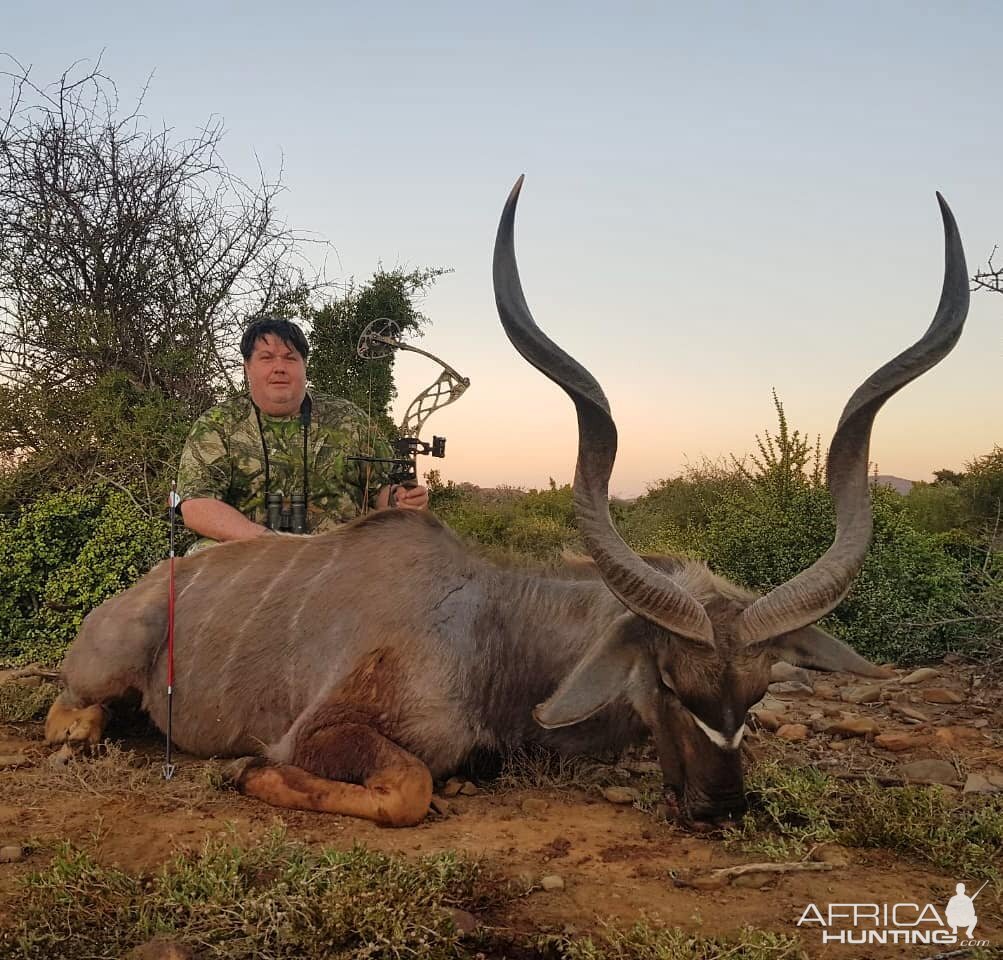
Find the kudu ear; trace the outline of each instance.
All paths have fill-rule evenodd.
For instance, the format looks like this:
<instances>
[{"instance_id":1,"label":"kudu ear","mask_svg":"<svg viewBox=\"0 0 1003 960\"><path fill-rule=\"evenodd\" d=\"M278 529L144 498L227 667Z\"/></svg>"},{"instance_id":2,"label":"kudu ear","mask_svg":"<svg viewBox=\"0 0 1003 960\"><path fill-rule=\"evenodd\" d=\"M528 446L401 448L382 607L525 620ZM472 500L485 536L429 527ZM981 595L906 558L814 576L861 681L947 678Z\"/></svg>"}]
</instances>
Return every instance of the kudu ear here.
<instances>
[{"instance_id":1,"label":"kudu ear","mask_svg":"<svg viewBox=\"0 0 1003 960\"><path fill-rule=\"evenodd\" d=\"M618 618L576 665L551 697L533 710L534 720L544 728L550 729L573 725L588 718L625 692L632 671L643 651L642 643L643 623L631 612Z\"/></svg>"},{"instance_id":2,"label":"kudu ear","mask_svg":"<svg viewBox=\"0 0 1003 960\"><path fill-rule=\"evenodd\" d=\"M886 678L894 675L890 668L877 666L861 656L845 643L815 625L809 625L782 635L767 642L768 650L779 659L795 665L817 670L853 673L869 677Z\"/></svg>"}]
</instances>

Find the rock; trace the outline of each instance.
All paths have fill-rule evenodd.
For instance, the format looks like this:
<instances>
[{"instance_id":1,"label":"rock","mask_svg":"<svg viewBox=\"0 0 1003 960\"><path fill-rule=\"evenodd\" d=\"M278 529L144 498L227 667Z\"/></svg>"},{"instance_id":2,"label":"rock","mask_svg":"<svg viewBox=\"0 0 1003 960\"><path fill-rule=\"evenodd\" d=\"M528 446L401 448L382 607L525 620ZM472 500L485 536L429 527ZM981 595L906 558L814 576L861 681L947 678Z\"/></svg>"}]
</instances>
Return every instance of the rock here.
<instances>
[{"instance_id":1,"label":"rock","mask_svg":"<svg viewBox=\"0 0 1003 960\"><path fill-rule=\"evenodd\" d=\"M844 739L842 740L834 740L830 742L829 747L830 750L838 752L845 752L849 750L850 746L853 741L848 739Z\"/></svg>"},{"instance_id":2,"label":"rock","mask_svg":"<svg viewBox=\"0 0 1003 960\"><path fill-rule=\"evenodd\" d=\"M30 765L29 759L21 753L16 755L0 755L0 770L8 769L10 770L17 769L24 766Z\"/></svg>"},{"instance_id":3,"label":"rock","mask_svg":"<svg viewBox=\"0 0 1003 960\"><path fill-rule=\"evenodd\" d=\"M900 752L917 748L928 745L930 741L930 736L925 734L903 733L888 733L875 736L873 743L879 748L893 752Z\"/></svg>"},{"instance_id":4,"label":"rock","mask_svg":"<svg viewBox=\"0 0 1003 960\"><path fill-rule=\"evenodd\" d=\"M955 767L946 761L934 759L924 759L901 765L900 770L903 777L908 780L950 785L958 784L959 777Z\"/></svg>"},{"instance_id":5,"label":"rock","mask_svg":"<svg viewBox=\"0 0 1003 960\"><path fill-rule=\"evenodd\" d=\"M914 671L899 681L902 685L911 685L921 683L939 676L939 671L933 668L925 667Z\"/></svg>"},{"instance_id":6,"label":"rock","mask_svg":"<svg viewBox=\"0 0 1003 960\"><path fill-rule=\"evenodd\" d=\"M828 727L827 732L831 734L838 734L845 737L853 737L873 735L877 734L880 728L876 721L867 717L845 717L832 723Z\"/></svg>"},{"instance_id":7,"label":"rock","mask_svg":"<svg viewBox=\"0 0 1003 960\"><path fill-rule=\"evenodd\" d=\"M879 685L856 685L846 687L840 691L840 699L844 702L855 704L863 704L879 702L881 698L882 687Z\"/></svg>"},{"instance_id":8,"label":"rock","mask_svg":"<svg viewBox=\"0 0 1003 960\"><path fill-rule=\"evenodd\" d=\"M972 726L977 729L983 729L989 726L989 721L986 717L981 717L976 719L972 721Z\"/></svg>"},{"instance_id":9,"label":"rock","mask_svg":"<svg viewBox=\"0 0 1003 960\"><path fill-rule=\"evenodd\" d=\"M928 688L920 692L923 699L928 702L938 704L960 704L965 702L965 696L960 692L956 690L948 688Z\"/></svg>"},{"instance_id":10,"label":"rock","mask_svg":"<svg viewBox=\"0 0 1003 960\"><path fill-rule=\"evenodd\" d=\"M448 800L433 795L430 802L430 807L434 812L443 817L449 816L450 806Z\"/></svg>"},{"instance_id":11,"label":"rock","mask_svg":"<svg viewBox=\"0 0 1003 960\"><path fill-rule=\"evenodd\" d=\"M128 960L192 960L194 954L188 946L162 937L158 937L136 948L127 955Z\"/></svg>"},{"instance_id":12,"label":"rock","mask_svg":"<svg viewBox=\"0 0 1003 960\"><path fill-rule=\"evenodd\" d=\"M540 884L544 891L552 891L563 890L565 887L565 881L561 876L554 874L541 877Z\"/></svg>"},{"instance_id":13,"label":"rock","mask_svg":"<svg viewBox=\"0 0 1003 960\"><path fill-rule=\"evenodd\" d=\"M801 699L805 699L811 697L814 693L813 688L799 681L784 681L786 682L771 683L768 688L770 693L775 697L782 700Z\"/></svg>"},{"instance_id":14,"label":"rock","mask_svg":"<svg viewBox=\"0 0 1003 960\"><path fill-rule=\"evenodd\" d=\"M995 787L1003 788L1003 771L996 767L987 767L982 772L983 776Z\"/></svg>"},{"instance_id":15,"label":"rock","mask_svg":"<svg viewBox=\"0 0 1003 960\"><path fill-rule=\"evenodd\" d=\"M472 914L459 908L451 907L444 907L445 912L452 920L455 928L461 935L466 936L474 933L479 928L480 924L477 918Z\"/></svg>"},{"instance_id":16,"label":"rock","mask_svg":"<svg viewBox=\"0 0 1003 960\"><path fill-rule=\"evenodd\" d=\"M803 724L797 723L785 723L777 729L776 734L778 738L794 742L803 741L808 739L809 731L808 727Z\"/></svg>"},{"instance_id":17,"label":"rock","mask_svg":"<svg viewBox=\"0 0 1003 960\"><path fill-rule=\"evenodd\" d=\"M538 798L528 798L522 802L521 807L523 813L530 816L541 816L549 807L548 801Z\"/></svg>"},{"instance_id":18,"label":"rock","mask_svg":"<svg viewBox=\"0 0 1003 960\"><path fill-rule=\"evenodd\" d=\"M889 709L894 712L909 719L919 722L930 722L930 717L909 703L899 702L889 704Z\"/></svg>"},{"instance_id":19,"label":"rock","mask_svg":"<svg viewBox=\"0 0 1003 960\"><path fill-rule=\"evenodd\" d=\"M472 796L478 794L478 787L473 782L465 781L460 788L459 793L464 796Z\"/></svg>"},{"instance_id":20,"label":"rock","mask_svg":"<svg viewBox=\"0 0 1003 960\"><path fill-rule=\"evenodd\" d=\"M969 659L963 655L953 653L949 653L942 658L944 664L951 665L957 665L969 662Z\"/></svg>"},{"instance_id":21,"label":"rock","mask_svg":"<svg viewBox=\"0 0 1003 960\"><path fill-rule=\"evenodd\" d=\"M839 695L837 688L833 684L824 682L816 682L813 687L815 696L827 700L833 700L838 699Z\"/></svg>"},{"instance_id":22,"label":"rock","mask_svg":"<svg viewBox=\"0 0 1003 960\"><path fill-rule=\"evenodd\" d=\"M967 745L974 745L983 743L985 739L984 733L972 727L955 725L955 726L938 727L932 732L937 743L951 749L958 749Z\"/></svg>"},{"instance_id":23,"label":"rock","mask_svg":"<svg viewBox=\"0 0 1003 960\"><path fill-rule=\"evenodd\" d=\"M994 793L1003 792L1003 785L998 785L994 784L986 777L981 774L975 773L970 773L967 778L963 791L965 794L974 793Z\"/></svg>"},{"instance_id":24,"label":"rock","mask_svg":"<svg viewBox=\"0 0 1003 960\"><path fill-rule=\"evenodd\" d=\"M771 667L770 676L771 682L780 682L795 681L806 684L811 683L811 673L806 669L797 667L784 661L777 661Z\"/></svg>"},{"instance_id":25,"label":"rock","mask_svg":"<svg viewBox=\"0 0 1003 960\"><path fill-rule=\"evenodd\" d=\"M452 798L458 795L463 785L463 781L455 777L451 777L445 783L440 792L441 796L448 798Z\"/></svg>"},{"instance_id":26,"label":"rock","mask_svg":"<svg viewBox=\"0 0 1003 960\"><path fill-rule=\"evenodd\" d=\"M615 804L632 804L637 798L637 792L631 788L612 786L603 789L603 795L608 802Z\"/></svg>"},{"instance_id":27,"label":"rock","mask_svg":"<svg viewBox=\"0 0 1003 960\"><path fill-rule=\"evenodd\" d=\"M18 844L0 846L0 863L12 863L19 862L25 859L26 853L25 848Z\"/></svg>"},{"instance_id":28,"label":"rock","mask_svg":"<svg viewBox=\"0 0 1003 960\"><path fill-rule=\"evenodd\" d=\"M755 709L764 709L774 713L780 714L784 713L788 705L784 702L773 697L768 694L758 703L754 705Z\"/></svg>"},{"instance_id":29,"label":"rock","mask_svg":"<svg viewBox=\"0 0 1003 960\"><path fill-rule=\"evenodd\" d=\"M753 709L752 715L760 727L772 731L776 731L783 723L781 715L770 710L762 709Z\"/></svg>"},{"instance_id":30,"label":"rock","mask_svg":"<svg viewBox=\"0 0 1003 960\"><path fill-rule=\"evenodd\" d=\"M836 866L847 866L851 861L850 853L843 847L837 844L827 843L816 847L812 853L812 859L818 862L826 863Z\"/></svg>"},{"instance_id":31,"label":"rock","mask_svg":"<svg viewBox=\"0 0 1003 960\"><path fill-rule=\"evenodd\" d=\"M764 872L750 872L752 873L741 874L735 877L732 881L732 886L757 889L762 887L777 875Z\"/></svg>"}]
</instances>

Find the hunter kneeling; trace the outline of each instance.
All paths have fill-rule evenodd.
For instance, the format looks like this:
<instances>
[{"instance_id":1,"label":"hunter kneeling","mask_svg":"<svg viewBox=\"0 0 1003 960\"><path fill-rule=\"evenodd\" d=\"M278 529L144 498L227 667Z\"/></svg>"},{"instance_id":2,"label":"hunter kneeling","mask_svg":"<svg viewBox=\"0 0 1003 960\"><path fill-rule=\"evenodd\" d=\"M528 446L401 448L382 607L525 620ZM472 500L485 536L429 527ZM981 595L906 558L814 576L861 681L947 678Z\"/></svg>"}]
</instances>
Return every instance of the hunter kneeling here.
<instances>
[{"instance_id":1,"label":"hunter kneeling","mask_svg":"<svg viewBox=\"0 0 1003 960\"><path fill-rule=\"evenodd\" d=\"M181 513L187 527L200 535L190 554L218 542L254 538L270 532L323 533L372 509L394 506L404 509L428 509L428 493L424 487L390 486L388 462L395 456L389 443L376 430L369 417L349 401L307 390L308 341L298 324L266 316L248 324L240 345L248 391L210 409L195 422L181 456L178 480ZM362 454L376 462L351 459Z\"/></svg>"}]
</instances>

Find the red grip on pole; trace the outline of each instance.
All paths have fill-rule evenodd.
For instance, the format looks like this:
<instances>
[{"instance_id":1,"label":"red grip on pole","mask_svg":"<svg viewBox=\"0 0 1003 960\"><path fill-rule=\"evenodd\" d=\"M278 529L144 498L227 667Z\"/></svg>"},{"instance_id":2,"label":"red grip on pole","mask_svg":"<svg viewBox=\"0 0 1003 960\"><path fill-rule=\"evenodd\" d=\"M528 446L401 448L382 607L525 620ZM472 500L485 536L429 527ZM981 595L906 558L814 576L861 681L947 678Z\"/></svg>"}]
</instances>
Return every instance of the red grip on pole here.
<instances>
[{"instance_id":1,"label":"red grip on pole","mask_svg":"<svg viewBox=\"0 0 1003 960\"><path fill-rule=\"evenodd\" d=\"M175 606L175 559L172 551L169 562L169 594L168 617L167 679L168 689L172 688L174 683L174 628Z\"/></svg>"}]
</instances>

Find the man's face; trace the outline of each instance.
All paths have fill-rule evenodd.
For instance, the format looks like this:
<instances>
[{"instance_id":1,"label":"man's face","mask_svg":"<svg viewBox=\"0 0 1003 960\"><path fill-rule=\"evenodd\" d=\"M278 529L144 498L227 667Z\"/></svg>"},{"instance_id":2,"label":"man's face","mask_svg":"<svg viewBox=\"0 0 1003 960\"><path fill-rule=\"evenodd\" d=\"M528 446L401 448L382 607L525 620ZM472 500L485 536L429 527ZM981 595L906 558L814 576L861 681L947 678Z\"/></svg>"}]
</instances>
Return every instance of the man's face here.
<instances>
[{"instance_id":1,"label":"man's face","mask_svg":"<svg viewBox=\"0 0 1003 960\"><path fill-rule=\"evenodd\" d=\"M265 413L272 416L287 416L298 412L305 395L306 385L306 367L304 359L297 350L274 335L266 334L256 340L251 357L243 363L251 396L256 405Z\"/></svg>"}]
</instances>

